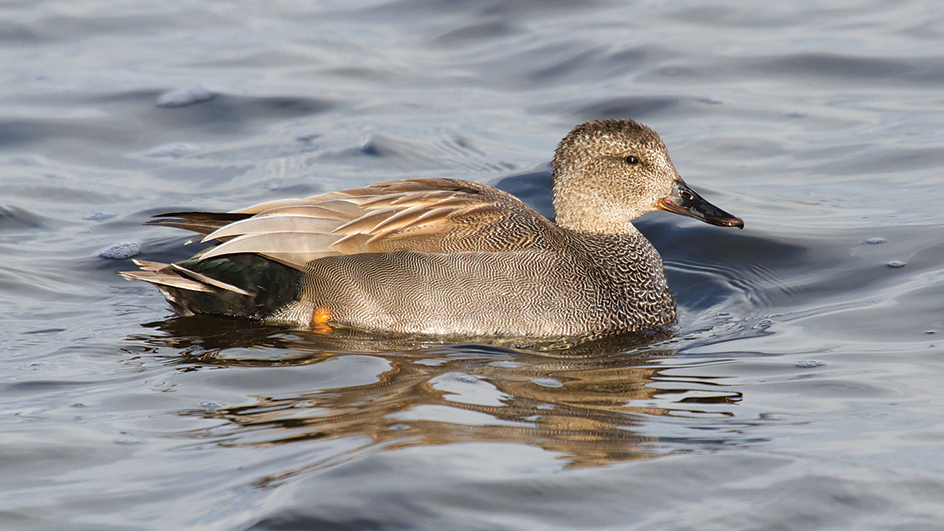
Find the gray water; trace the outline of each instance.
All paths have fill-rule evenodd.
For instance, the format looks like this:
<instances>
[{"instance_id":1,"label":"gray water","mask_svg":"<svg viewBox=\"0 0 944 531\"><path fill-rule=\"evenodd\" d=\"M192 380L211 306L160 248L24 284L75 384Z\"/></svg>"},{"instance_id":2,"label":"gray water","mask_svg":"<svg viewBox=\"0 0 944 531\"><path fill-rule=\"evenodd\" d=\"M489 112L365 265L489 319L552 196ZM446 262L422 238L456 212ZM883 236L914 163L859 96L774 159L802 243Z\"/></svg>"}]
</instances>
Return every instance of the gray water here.
<instances>
[{"instance_id":1,"label":"gray water","mask_svg":"<svg viewBox=\"0 0 944 531\"><path fill-rule=\"evenodd\" d=\"M674 530L941 529L944 521L944 178L944 6L934 2L599 1L119 2L33 0L0 5L0 529L517 530L647 529ZM548 163L556 143L577 123L595 118L633 118L660 132L683 178L712 202L746 220L745 231L722 229L664 213L649 214L637 223L662 254L681 310L677 327L664 337L622 338L572 348L312 334L214 318L175 318L156 289L117 277L136 258L169 262L194 253L183 231L141 225L151 214L184 209L220 210L404 177L458 177L502 186L548 213Z\"/></svg>"}]
</instances>

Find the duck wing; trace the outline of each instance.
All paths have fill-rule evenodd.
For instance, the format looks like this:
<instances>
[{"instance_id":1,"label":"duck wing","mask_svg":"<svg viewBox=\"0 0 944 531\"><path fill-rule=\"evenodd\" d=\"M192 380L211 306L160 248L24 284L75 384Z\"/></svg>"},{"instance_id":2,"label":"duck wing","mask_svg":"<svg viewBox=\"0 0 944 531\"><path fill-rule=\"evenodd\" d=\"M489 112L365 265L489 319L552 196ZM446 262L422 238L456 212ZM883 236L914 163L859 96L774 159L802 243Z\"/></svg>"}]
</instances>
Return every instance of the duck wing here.
<instances>
[{"instance_id":1,"label":"duck wing","mask_svg":"<svg viewBox=\"0 0 944 531\"><path fill-rule=\"evenodd\" d=\"M366 187L300 198L265 202L229 213L179 212L159 215L148 223L188 229L204 236L201 240L220 242L195 256L201 260L242 253L257 254L295 269L304 270L311 261L330 256L401 251L444 253L471 251L500 252L534 248L556 248L560 238L558 227L512 195L485 185L454 179L409 179L375 184Z\"/></svg>"}]
</instances>

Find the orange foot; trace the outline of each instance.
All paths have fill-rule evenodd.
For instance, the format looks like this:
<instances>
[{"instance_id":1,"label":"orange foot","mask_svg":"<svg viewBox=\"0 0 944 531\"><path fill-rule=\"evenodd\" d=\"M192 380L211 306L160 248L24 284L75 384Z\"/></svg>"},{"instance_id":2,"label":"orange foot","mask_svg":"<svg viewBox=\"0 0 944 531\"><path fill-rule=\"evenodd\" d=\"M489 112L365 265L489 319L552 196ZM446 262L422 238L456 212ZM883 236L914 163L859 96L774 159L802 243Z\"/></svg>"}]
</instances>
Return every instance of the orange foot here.
<instances>
[{"instance_id":1,"label":"orange foot","mask_svg":"<svg viewBox=\"0 0 944 531\"><path fill-rule=\"evenodd\" d=\"M332 315L330 309L319 307L314 310L311 322L311 330L316 333L323 334L327 334L332 332L332 328L326 324L331 319Z\"/></svg>"}]
</instances>

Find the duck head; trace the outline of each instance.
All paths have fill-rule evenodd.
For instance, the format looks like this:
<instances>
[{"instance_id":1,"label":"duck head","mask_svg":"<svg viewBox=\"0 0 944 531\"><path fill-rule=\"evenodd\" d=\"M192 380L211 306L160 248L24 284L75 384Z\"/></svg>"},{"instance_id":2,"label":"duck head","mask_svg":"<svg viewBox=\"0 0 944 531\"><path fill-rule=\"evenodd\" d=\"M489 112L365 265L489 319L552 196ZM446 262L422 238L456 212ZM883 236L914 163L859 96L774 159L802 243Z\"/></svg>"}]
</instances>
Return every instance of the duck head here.
<instances>
[{"instance_id":1,"label":"duck head","mask_svg":"<svg viewBox=\"0 0 944 531\"><path fill-rule=\"evenodd\" d=\"M626 232L631 220L654 210L664 210L691 217L713 225L744 228L742 220L716 207L695 193L679 176L660 137L650 128L631 120L601 120L578 125L559 144L553 160L553 199L558 225L570 230L612 234Z\"/></svg>"}]
</instances>

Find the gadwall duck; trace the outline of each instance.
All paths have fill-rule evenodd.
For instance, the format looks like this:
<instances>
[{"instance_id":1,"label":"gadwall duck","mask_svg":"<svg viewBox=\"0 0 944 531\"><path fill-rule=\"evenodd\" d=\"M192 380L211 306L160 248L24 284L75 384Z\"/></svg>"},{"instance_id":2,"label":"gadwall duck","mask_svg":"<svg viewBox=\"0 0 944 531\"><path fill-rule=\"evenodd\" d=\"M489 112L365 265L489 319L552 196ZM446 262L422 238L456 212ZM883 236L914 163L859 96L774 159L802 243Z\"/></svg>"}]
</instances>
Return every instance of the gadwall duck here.
<instances>
[{"instance_id":1,"label":"gadwall duck","mask_svg":"<svg viewBox=\"0 0 944 531\"><path fill-rule=\"evenodd\" d=\"M667 282L660 255L630 221L658 208L720 226L743 227L742 221L708 203L688 187L677 173L659 136L648 127L630 120L603 120L578 125L559 144L552 163L555 224L512 195L486 185L454 179L405 179L303 198L271 201L228 213L180 212L161 214L146 223L182 228L204 235L201 241L218 243L183 262L172 264L136 261L142 270L120 273L126 278L154 283L179 315L212 314L243 317L326 332L338 327L397 333L532 337L593 336L656 329L675 321L676 304Z\"/></svg>"}]
</instances>

